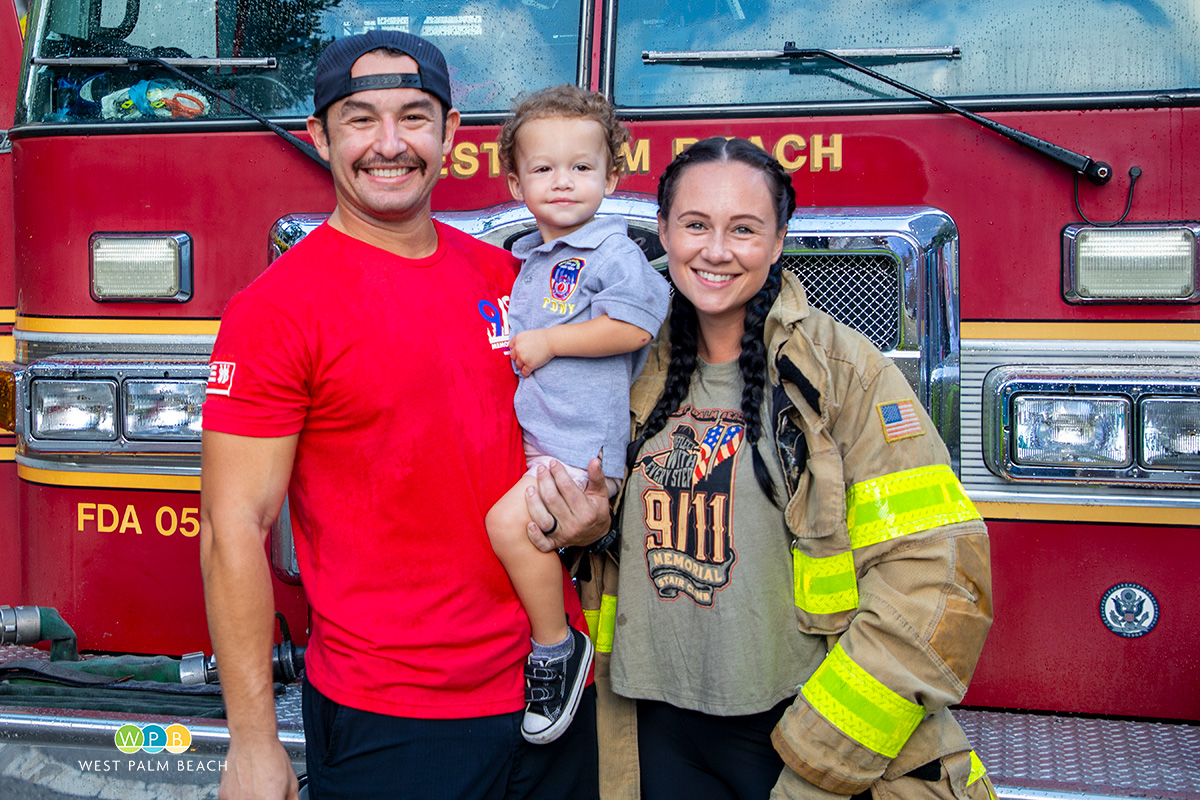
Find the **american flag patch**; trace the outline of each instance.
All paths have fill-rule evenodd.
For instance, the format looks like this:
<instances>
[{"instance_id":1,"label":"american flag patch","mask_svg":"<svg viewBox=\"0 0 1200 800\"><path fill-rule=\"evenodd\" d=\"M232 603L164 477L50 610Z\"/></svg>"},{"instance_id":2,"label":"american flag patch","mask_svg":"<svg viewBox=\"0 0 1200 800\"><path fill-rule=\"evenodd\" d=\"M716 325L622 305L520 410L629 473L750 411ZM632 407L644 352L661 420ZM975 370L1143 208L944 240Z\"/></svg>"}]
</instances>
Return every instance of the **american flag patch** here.
<instances>
[{"instance_id":1,"label":"american flag patch","mask_svg":"<svg viewBox=\"0 0 1200 800\"><path fill-rule=\"evenodd\" d=\"M903 400L895 402L883 403L877 406L882 423L885 440L890 443L900 439L918 436L925 433L923 427L917 414L912 400Z\"/></svg>"},{"instance_id":2,"label":"american flag patch","mask_svg":"<svg viewBox=\"0 0 1200 800\"><path fill-rule=\"evenodd\" d=\"M234 362L215 361L210 364L210 371L205 394L230 396L234 372L236 367Z\"/></svg>"}]
</instances>

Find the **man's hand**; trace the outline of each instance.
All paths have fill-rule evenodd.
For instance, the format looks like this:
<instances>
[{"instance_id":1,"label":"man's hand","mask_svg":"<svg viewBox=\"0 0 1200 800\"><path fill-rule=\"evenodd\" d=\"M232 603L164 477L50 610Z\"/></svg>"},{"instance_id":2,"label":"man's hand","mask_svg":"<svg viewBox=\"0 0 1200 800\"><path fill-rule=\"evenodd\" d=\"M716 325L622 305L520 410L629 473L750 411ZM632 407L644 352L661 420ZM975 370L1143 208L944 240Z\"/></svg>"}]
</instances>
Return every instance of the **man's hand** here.
<instances>
[{"instance_id":1,"label":"man's hand","mask_svg":"<svg viewBox=\"0 0 1200 800\"><path fill-rule=\"evenodd\" d=\"M510 356L523 377L528 377L536 370L548 363L554 356L551 350L550 337L546 328L537 328L520 332L511 338L509 346Z\"/></svg>"},{"instance_id":2,"label":"man's hand","mask_svg":"<svg viewBox=\"0 0 1200 800\"><path fill-rule=\"evenodd\" d=\"M527 529L529 539L541 552L553 552L557 549L569 546L586 546L603 537L609 531L610 519L608 491L600 458L593 458L588 466L588 484L582 491L560 463L552 461L549 469L538 467L536 489L532 487L526 491L526 504L532 521Z\"/></svg>"},{"instance_id":3,"label":"man's hand","mask_svg":"<svg viewBox=\"0 0 1200 800\"><path fill-rule=\"evenodd\" d=\"M290 761L283 747L276 738L248 743L243 740L233 740L229 748L218 794L219 800L298 800L298 782Z\"/></svg>"}]
</instances>

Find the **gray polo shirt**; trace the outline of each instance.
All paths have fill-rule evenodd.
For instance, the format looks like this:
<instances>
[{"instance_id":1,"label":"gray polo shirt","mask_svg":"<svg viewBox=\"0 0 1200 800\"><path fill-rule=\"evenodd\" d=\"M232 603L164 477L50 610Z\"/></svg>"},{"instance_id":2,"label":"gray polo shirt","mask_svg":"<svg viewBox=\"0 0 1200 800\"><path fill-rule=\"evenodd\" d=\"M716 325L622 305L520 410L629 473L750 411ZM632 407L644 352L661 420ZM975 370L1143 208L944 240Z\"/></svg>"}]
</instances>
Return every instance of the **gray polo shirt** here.
<instances>
[{"instance_id":1,"label":"gray polo shirt","mask_svg":"<svg viewBox=\"0 0 1200 800\"><path fill-rule=\"evenodd\" d=\"M602 314L656 334L668 311L669 285L648 263L641 249L626 235L627 225L621 216L604 216L565 236L545 244L537 231L515 242L512 253L524 262L511 293L509 309L510 330L513 335L526 330L593 319ZM566 464L582 468L603 449L605 476L623 479L629 432L629 388L645 363L648 347L635 352L600 358L557 357L520 382L514 402L520 425L538 450Z\"/></svg>"}]
</instances>

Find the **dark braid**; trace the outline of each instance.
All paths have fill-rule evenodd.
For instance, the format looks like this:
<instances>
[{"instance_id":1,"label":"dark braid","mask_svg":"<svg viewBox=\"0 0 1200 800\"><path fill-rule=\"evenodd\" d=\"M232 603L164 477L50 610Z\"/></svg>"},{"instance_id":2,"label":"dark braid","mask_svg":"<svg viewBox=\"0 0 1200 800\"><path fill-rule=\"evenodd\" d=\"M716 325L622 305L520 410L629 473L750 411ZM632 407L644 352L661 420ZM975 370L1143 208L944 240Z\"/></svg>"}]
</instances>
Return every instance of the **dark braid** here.
<instances>
[{"instance_id":1,"label":"dark braid","mask_svg":"<svg viewBox=\"0 0 1200 800\"><path fill-rule=\"evenodd\" d=\"M750 443L756 481L774 505L779 503L764 460L757 446L762 432L761 412L767 375L767 352L763 336L766 318L780 290L782 269L780 260L771 265L765 284L747 305L739 364L743 386L741 402L745 440ZM668 219L680 176L689 166L706 163L736 161L759 169L766 179L774 201L777 231L783 231L795 210L795 195L790 176L778 161L761 148L745 140L713 137L696 143L676 156L661 176L658 189L659 216ZM651 413L642 434L630 446L627 459L631 468L643 443L664 428L670 415L677 411L687 394L698 359L698 320L692 303L677 290L673 296L671 316L671 356L664 393Z\"/></svg>"},{"instance_id":2,"label":"dark braid","mask_svg":"<svg viewBox=\"0 0 1200 800\"><path fill-rule=\"evenodd\" d=\"M663 429L672 413L676 411L686 396L698 361L698 321L694 307L688 299L677 291L672 294L670 338L671 352L664 392L648 418L642 433L629 447L627 453L627 467L632 470L638 453L645 441Z\"/></svg>"},{"instance_id":3,"label":"dark braid","mask_svg":"<svg viewBox=\"0 0 1200 800\"><path fill-rule=\"evenodd\" d=\"M757 482L771 502L778 506L778 500L765 462L758 447L762 427L761 412L767 375L767 350L763 335L766 318L779 292L781 284L781 264L778 260L771 266L766 283L747 305L745 320L745 331L741 340L741 351L738 361L743 385L741 407L745 425L744 432L746 442L751 446L754 472Z\"/></svg>"}]
</instances>

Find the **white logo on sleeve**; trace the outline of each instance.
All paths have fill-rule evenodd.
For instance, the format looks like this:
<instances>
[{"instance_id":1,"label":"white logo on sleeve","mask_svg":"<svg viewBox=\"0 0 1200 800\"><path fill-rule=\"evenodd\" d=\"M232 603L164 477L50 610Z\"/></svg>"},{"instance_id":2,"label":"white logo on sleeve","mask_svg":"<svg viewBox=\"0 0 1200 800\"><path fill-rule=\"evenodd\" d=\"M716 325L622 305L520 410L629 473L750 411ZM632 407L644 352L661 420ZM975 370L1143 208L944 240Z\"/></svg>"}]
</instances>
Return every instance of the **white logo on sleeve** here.
<instances>
[{"instance_id":1,"label":"white logo on sleeve","mask_svg":"<svg viewBox=\"0 0 1200 800\"><path fill-rule=\"evenodd\" d=\"M218 361L210 363L210 370L206 390L207 395L217 395L230 396L236 364L233 362Z\"/></svg>"}]
</instances>

